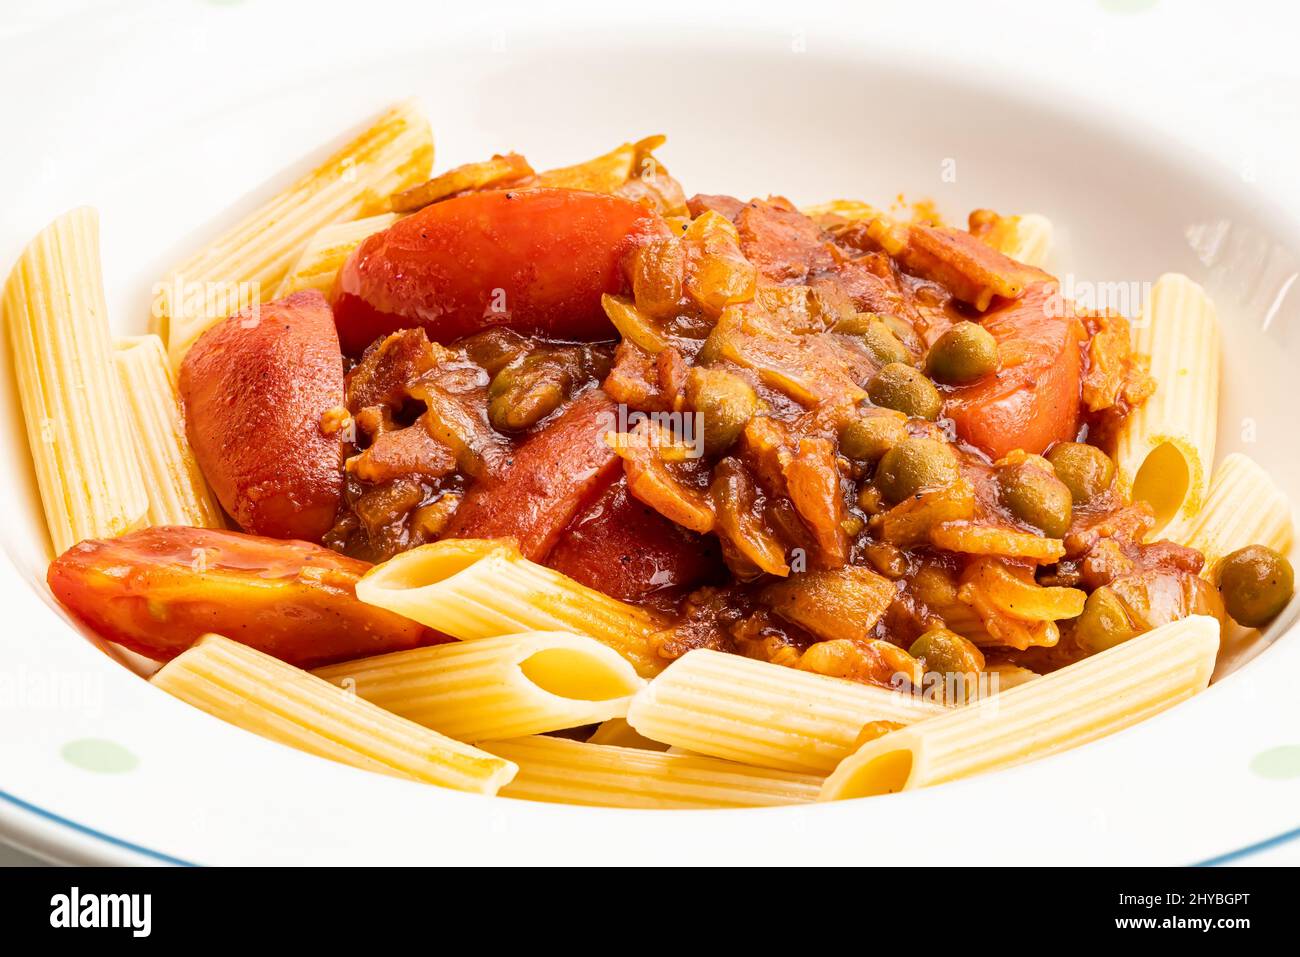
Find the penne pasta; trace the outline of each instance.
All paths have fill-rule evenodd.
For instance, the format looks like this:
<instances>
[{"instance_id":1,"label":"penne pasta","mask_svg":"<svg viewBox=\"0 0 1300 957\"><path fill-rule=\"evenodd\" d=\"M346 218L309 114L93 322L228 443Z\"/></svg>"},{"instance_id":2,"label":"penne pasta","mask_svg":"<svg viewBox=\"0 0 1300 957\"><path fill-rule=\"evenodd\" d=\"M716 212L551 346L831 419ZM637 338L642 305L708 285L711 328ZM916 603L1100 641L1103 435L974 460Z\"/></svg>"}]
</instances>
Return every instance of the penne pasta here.
<instances>
[{"instance_id":1,"label":"penne pasta","mask_svg":"<svg viewBox=\"0 0 1300 957\"><path fill-rule=\"evenodd\" d=\"M591 638L560 632L533 632L415 649L318 668L314 674L349 690L384 709L452 737L471 742L524 736L586 725L625 715L632 695L645 684L625 658Z\"/></svg>"},{"instance_id":2,"label":"penne pasta","mask_svg":"<svg viewBox=\"0 0 1300 957\"><path fill-rule=\"evenodd\" d=\"M851 752L864 724L885 720L905 725L946 712L942 705L886 689L820 675L716 651L697 648L676 661L634 698L626 718L630 726L643 736L700 754L766 767L809 773L827 773Z\"/></svg>"},{"instance_id":3,"label":"penne pasta","mask_svg":"<svg viewBox=\"0 0 1300 957\"><path fill-rule=\"evenodd\" d=\"M189 444L174 380L161 339L156 334L117 340L114 356L125 396L149 501L148 524L219 528L225 525L221 507L206 482Z\"/></svg>"},{"instance_id":4,"label":"penne pasta","mask_svg":"<svg viewBox=\"0 0 1300 957\"><path fill-rule=\"evenodd\" d=\"M40 494L57 556L44 569L49 594L81 628L125 652L159 690L267 740L369 772L473 793L610 808L707 809L806 804L917 789L1054 755L1162 713L1259 652L1294 614L1293 509L1276 482L1245 454L1215 461L1221 329L1207 292L1183 274L1160 276L1138 322L1063 290L1050 274L1052 221L980 207L950 227L932 200L834 201L798 210L787 200L689 192L652 155L665 138L653 135L576 165L540 172L513 151L430 176L435 147L428 122L411 101L397 104L166 274L154 288L152 333L113 341L107 321L96 212L74 209L34 237L0 292ZM261 758L301 760L272 746Z\"/></svg>"},{"instance_id":5,"label":"penne pasta","mask_svg":"<svg viewBox=\"0 0 1300 957\"><path fill-rule=\"evenodd\" d=\"M451 539L418 547L398 555L368 572L356 586L358 598L464 640L533 631L566 631L587 635L621 653L643 678L654 675L667 664L651 653L646 638L663 625L653 614L588 588L557 572L526 560L512 542L500 540Z\"/></svg>"},{"instance_id":6,"label":"penne pasta","mask_svg":"<svg viewBox=\"0 0 1300 957\"><path fill-rule=\"evenodd\" d=\"M1225 457L1214 473L1205 504L1181 532L1178 540L1202 553L1205 559L1202 574L1212 580L1218 563L1232 552L1252 544L1263 545L1285 555L1290 551L1293 540L1293 520L1291 504L1267 472L1246 455L1234 453Z\"/></svg>"},{"instance_id":7,"label":"penne pasta","mask_svg":"<svg viewBox=\"0 0 1300 957\"><path fill-rule=\"evenodd\" d=\"M1181 274L1165 274L1154 284L1141 321L1136 324L1135 350L1149 356L1156 392L1128 416L1119 432L1115 456L1121 488L1135 500L1146 500L1154 507L1157 522L1152 534L1178 535L1177 527L1192 518L1203 505L1214 457L1220 375L1220 335L1214 306L1200 286Z\"/></svg>"},{"instance_id":8,"label":"penne pasta","mask_svg":"<svg viewBox=\"0 0 1300 957\"><path fill-rule=\"evenodd\" d=\"M263 301L280 284L310 238L324 226L387 211L390 194L428 179L433 159L433 144L429 124L412 100L396 105L312 172L291 185L201 251L175 267L157 287L154 306L155 329L167 342L172 363L177 367L189 347L210 324Z\"/></svg>"},{"instance_id":9,"label":"penne pasta","mask_svg":"<svg viewBox=\"0 0 1300 957\"><path fill-rule=\"evenodd\" d=\"M862 201L854 200L838 199L800 208L802 213L814 219L824 217L834 216L853 222L864 221L874 219L880 215L880 211L875 207Z\"/></svg>"},{"instance_id":10,"label":"penne pasta","mask_svg":"<svg viewBox=\"0 0 1300 957\"><path fill-rule=\"evenodd\" d=\"M402 217L394 213L383 213L356 220L329 224L318 230L309 240L294 264L276 290L273 298L279 299L296 292L313 288L328 296L338 271L353 250L366 238L389 227Z\"/></svg>"},{"instance_id":11,"label":"penne pasta","mask_svg":"<svg viewBox=\"0 0 1300 957\"><path fill-rule=\"evenodd\" d=\"M731 808L797 804L815 800L821 786L821 777L763 769L696 755L675 754L579 742L553 737L541 736L488 743L484 748L518 765L517 777L500 792L502 796L538 801L613 807L650 809Z\"/></svg>"},{"instance_id":12,"label":"penne pasta","mask_svg":"<svg viewBox=\"0 0 1300 957\"><path fill-rule=\"evenodd\" d=\"M207 635L155 673L152 684L216 717L271 740L351 766L464 791L494 795L518 770L511 762L446 737L386 711L330 683L258 651L218 635Z\"/></svg>"},{"instance_id":13,"label":"penne pasta","mask_svg":"<svg viewBox=\"0 0 1300 957\"><path fill-rule=\"evenodd\" d=\"M668 745L646 738L628 724L625 717L608 719L596 729L586 741L590 744L606 745L654 751L669 751Z\"/></svg>"},{"instance_id":14,"label":"penne pasta","mask_svg":"<svg viewBox=\"0 0 1300 957\"><path fill-rule=\"evenodd\" d=\"M0 308L9 333L21 406L50 538L56 554L85 539L117 536L141 525L150 506L138 464L127 405L114 362L100 267L98 213L84 206L59 217L32 240L9 275Z\"/></svg>"},{"instance_id":15,"label":"penne pasta","mask_svg":"<svg viewBox=\"0 0 1300 957\"><path fill-rule=\"evenodd\" d=\"M1010 217L1012 227L996 239L995 247L1006 256L1025 264L1038 267L1044 266L1049 256L1053 235L1053 226L1048 218L1040 214L1031 213Z\"/></svg>"},{"instance_id":16,"label":"penne pasta","mask_svg":"<svg viewBox=\"0 0 1300 957\"><path fill-rule=\"evenodd\" d=\"M867 743L843 761L826 780L821 797L822 801L874 795L927 786L983 772L1006 768L1083 744L1129 726L1166 709L1202 690L1210 679L1219 645L1219 622L1210 616L1192 616L1155 629L1053 673L1044 675L944 715L887 734Z\"/></svg>"},{"instance_id":17,"label":"penne pasta","mask_svg":"<svg viewBox=\"0 0 1300 957\"><path fill-rule=\"evenodd\" d=\"M990 677L990 686L994 693L1002 692L1026 683L1041 676L1026 668L1007 662L990 664L985 670ZM992 683L996 675L996 686Z\"/></svg>"}]
</instances>

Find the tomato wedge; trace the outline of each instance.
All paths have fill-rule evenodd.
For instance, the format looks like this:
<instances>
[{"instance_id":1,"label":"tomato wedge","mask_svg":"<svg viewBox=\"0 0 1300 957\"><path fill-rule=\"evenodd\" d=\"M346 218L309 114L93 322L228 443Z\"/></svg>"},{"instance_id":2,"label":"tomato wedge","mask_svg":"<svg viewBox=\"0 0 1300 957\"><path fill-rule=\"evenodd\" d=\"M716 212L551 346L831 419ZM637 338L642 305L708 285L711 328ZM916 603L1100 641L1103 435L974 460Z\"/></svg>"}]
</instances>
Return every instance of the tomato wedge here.
<instances>
[{"instance_id":1,"label":"tomato wedge","mask_svg":"<svg viewBox=\"0 0 1300 957\"><path fill-rule=\"evenodd\" d=\"M353 586L371 566L309 542L273 539L231 531L158 525L112 539L83 541L58 557L48 568L47 581L58 600L97 634L155 660L170 660L204 634L215 632L303 668L450 640L417 623L357 600Z\"/></svg>"},{"instance_id":2,"label":"tomato wedge","mask_svg":"<svg viewBox=\"0 0 1300 957\"><path fill-rule=\"evenodd\" d=\"M687 588L704 582L725 571L716 539L692 533L662 516L657 511L629 495L624 477L617 474L604 491L567 527L545 562L557 571L620 600L638 601L663 590Z\"/></svg>"},{"instance_id":3,"label":"tomato wedge","mask_svg":"<svg viewBox=\"0 0 1300 957\"><path fill-rule=\"evenodd\" d=\"M560 340L586 341L616 337L600 303L601 294L625 292L624 256L650 236L668 234L662 218L647 206L619 197L566 189L477 192L433 204L362 242L339 271L331 298L343 352L356 356L380 336L402 328L423 327L431 339L447 343L495 324Z\"/></svg>"},{"instance_id":4,"label":"tomato wedge","mask_svg":"<svg viewBox=\"0 0 1300 957\"><path fill-rule=\"evenodd\" d=\"M332 525L344 490L342 433L324 428L325 414L344 405L344 381L341 357L328 304L318 291L304 291L260 306L259 312L234 315L213 326L190 348L180 368L178 386L184 404L187 433L198 462L226 511L247 531L279 538L319 541Z\"/></svg>"},{"instance_id":5,"label":"tomato wedge","mask_svg":"<svg viewBox=\"0 0 1300 957\"><path fill-rule=\"evenodd\" d=\"M960 438L997 459L1018 448L1039 455L1055 442L1073 440L1078 432L1082 360L1080 346L1085 333L1078 319L1069 313L1068 304L1058 296L1054 283L1036 283L1020 298L997 306L984 315L981 325L997 339L1002 365L997 373L970 385L950 390L944 413L954 421Z\"/></svg>"},{"instance_id":6,"label":"tomato wedge","mask_svg":"<svg viewBox=\"0 0 1300 957\"><path fill-rule=\"evenodd\" d=\"M617 406L599 387L582 395L540 431L529 437L514 451L503 468L477 482L467 491L453 518L445 537L468 538L515 538L524 556L534 561L543 561L573 518L594 499L616 473L620 460L604 440L604 434L614 427Z\"/></svg>"}]
</instances>

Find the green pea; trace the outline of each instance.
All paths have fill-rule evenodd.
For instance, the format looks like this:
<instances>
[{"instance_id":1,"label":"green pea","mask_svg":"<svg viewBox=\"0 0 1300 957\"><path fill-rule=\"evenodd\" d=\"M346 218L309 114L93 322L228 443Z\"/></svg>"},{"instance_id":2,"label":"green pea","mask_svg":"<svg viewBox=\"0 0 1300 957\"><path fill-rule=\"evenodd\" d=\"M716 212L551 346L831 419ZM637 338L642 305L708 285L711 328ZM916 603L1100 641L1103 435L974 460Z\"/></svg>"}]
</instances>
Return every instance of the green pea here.
<instances>
[{"instance_id":1,"label":"green pea","mask_svg":"<svg viewBox=\"0 0 1300 957\"><path fill-rule=\"evenodd\" d=\"M981 326L973 322L964 321L956 324L944 333L931 347L926 357L925 372L936 381L952 385L959 385L973 382L996 371L1000 362L997 343L993 336Z\"/></svg>"},{"instance_id":2,"label":"green pea","mask_svg":"<svg viewBox=\"0 0 1300 957\"><path fill-rule=\"evenodd\" d=\"M732 445L753 415L757 407L757 397L753 388L741 378L725 370L697 367L691 369L686 382L686 398L690 407L700 414L705 453L711 455L718 454Z\"/></svg>"},{"instance_id":3,"label":"green pea","mask_svg":"<svg viewBox=\"0 0 1300 957\"><path fill-rule=\"evenodd\" d=\"M872 324L881 321L877 316L871 313L856 313L852 315L838 319L831 326L832 332L853 336L863 336Z\"/></svg>"},{"instance_id":4,"label":"green pea","mask_svg":"<svg viewBox=\"0 0 1300 957\"><path fill-rule=\"evenodd\" d=\"M942 409L942 399L932 382L916 369L903 363L896 362L885 365L868 383L867 390L868 396L875 405L900 411L911 417L933 420L937 419Z\"/></svg>"},{"instance_id":5,"label":"green pea","mask_svg":"<svg viewBox=\"0 0 1300 957\"><path fill-rule=\"evenodd\" d=\"M503 432L519 431L528 428L558 408L565 398L565 382L538 376L521 367L507 367L494 377L489 388L488 416L493 428Z\"/></svg>"},{"instance_id":6,"label":"green pea","mask_svg":"<svg viewBox=\"0 0 1300 957\"><path fill-rule=\"evenodd\" d=\"M912 358L907 349L885 322L878 316L868 313L859 313L851 318L841 320L833 326L834 331L856 336L876 365L882 367L891 363L911 364Z\"/></svg>"},{"instance_id":7,"label":"green pea","mask_svg":"<svg viewBox=\"0 0 1300 957\"><path fill-rule=\"evenodd\" d=\"M1217 575L1219 588L1228 614L1241 625L1254 628L1265 625L1284 609L1294 593L1294 578L1292 566L1286 558L1272 549L1258 545L1251 545L1231 553L1220 564Z\"/></svg>"},{"instance_id":8,"label":"green pea","mask_svg":"<svg viewBox=\"0 0 1300 957\"><path fill-rule=\"evenodd\" d=\"M1074 622L1074 638L1078 645L1089 653L1098 653L1119 644L1137 635L1140 629L1134 625L1123 602L1109 586L1102 586L1093 591L1086 600L1083 612Z\"/></svg>"},{"instance_id":9,"label":"green pea","mask_svg":"<svg viewBox=\"0 0 1300 957\"><path fill-rule=\"evenodd\" d=\"M896 504L925 489L946 487L959 479L959 470L955 456L945 443L934 439L907 438L885 452L877 467L874 483L887 503Z\"/></svg>"},{"instance_id":10,"label":"green pea","mask_svg":"<svg viewBox=\"0 0 1300 957\"><path fill-rule=\"evenodd\" d=\"M500 370L491 380L488 390L488 417L494 429L503 432L513 432L527 429L553 412L566 400L581 369L581 356L577 350L568 348L538 350L528 355L521 361Z\"/></svg>"},{"instance_id":11,"label":"green pea","mask_svg":"<svg viewBox=\"0 0 1300 957\"><path fill-rule=\"evenodd\" d=\"M997 478L1000 502L1019 519L1042 530L1048 537L1061 538L1068 532L1072 517L1072 499L1070 490L1044 466L1027 461L1000 469Z\"/></svg>"},{"instance_id":12,"label":"green pea","mask_svg":"<svg viewBox=\"0 0 1300 957\"><path fill-rule=\"evenodd\" d=\"M1115 473L1114 461L1098 447L1082 443L1062 442L1055 445L1045 456L1053 466L1057 477L1069 488L1074 504L1084 504L1102 494L1112 485Z\"/></svg>"},{"instance_id":13,"label":"green pea","mask_svg":"<svg viewBox=\"0 0 1300 957\"><path fill-rule=\"evenodd\" d=\"M969 640L946 628L935 626L916 639L909 651L912 656L923 660L924 671L951 675L977 673L985 668L985 659L981 651Z\"/></svg>"},{"instance_id":14,"label":"green pea","mask_svg":"<svg viewBox=\"0 0 1300 957\"><path fill-rule=\"evenodd\" d=\"M839 437L841 453L854 461L876 461L892 447L906 438L905 418L892 410L869 410L866 414L851 420L841 429Z\"/></svg>"}]
</instances>

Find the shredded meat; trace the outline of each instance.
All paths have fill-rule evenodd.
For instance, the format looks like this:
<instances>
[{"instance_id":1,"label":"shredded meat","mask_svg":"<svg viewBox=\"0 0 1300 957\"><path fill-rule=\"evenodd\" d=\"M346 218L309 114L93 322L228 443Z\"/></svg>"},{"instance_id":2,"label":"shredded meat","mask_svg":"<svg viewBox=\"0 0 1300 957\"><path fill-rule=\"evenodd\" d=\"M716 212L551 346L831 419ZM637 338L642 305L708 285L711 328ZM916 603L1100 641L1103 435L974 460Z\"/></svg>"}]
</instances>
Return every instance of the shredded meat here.
<instances>
[{"instance_id":1,"label":"shredded meat","mask_svg":"<svg viewBox=\"0 0 1300 957\"><path fill-rule=\"evenodd\" d=\"M697 194L688 200L688 207L691 217L698 217L706 211L714 211L734 222L744 205L743 201L730 196L720 195Z\"/></svg>"},{"instance_id":2,"label":"shredded meat","mask_svg":"<svg viewBox=\"0 0 1300 957\"><path fill-rule=\"evenodd\" d=\"M893 228L901 234L902 246L896 251L889 249L889 240L882 238L887 250L907 269L922 277L940 283L956 297L980 310L987 309L995 296L1010 299L1018 298L1029 285L1051 278L1039 269L1016 262L965 231L917 224Z\"/></svg>"},{"instance_id":3,"label":"shredded meat","mask_svg":"<svg viewBox=\"0 0 1300 957\"><path fill-rule=\"evenodd\" d=\"M616 349L613 365L603 383L604 390L610 397L632 409L643 411L670 411L680 408L686 381L687 366L680 353L674 347L667 347L655 356L628 340L623 340Z\"/></svg>"},{"instance_id":4,"label":"shredded meat","mask_svg":"<svg viewBox=\"0 0 1300 957\"><path fill-rule=\"evenodd\" d=\"M742 620L753 606L753 601L740 590L706 587L690 595L682 606L677 623L672 627L651 635L649 643L653 651L661 658L673 660L698 647L731 652L734 648L730 627Z\"/></svg>"},{"instance_id":5,"label":"shredded meat","mask_svg":"<svg viewBox=\"0 0 1300 957\"><path fill-rule=\"evenodd\" d=\"M785 559L786 547L764 521L765 498L744 465L736 458L725 458L715 467L713 481L709 491L709 500L716 519L715 526L722 548L724 559L734 575L742 581L752 580L764 573L783 576L790 572Z\"/></svg>"},{"instance_id":6,"label":"shredded meat","mask_svg":"<svg viewBox=\"0 0 1300 957\"><path fill-rule=\"evenodd\" d=\"M454 353L429 341L423 328L396 332L372 345L345 379L347 406L353 410L374 406L399 407L409 396L409 386L413 380L453 357Z\"/></svg>"},{"instance_id":7,"label":"shredded meat","mask_svg":"<svg viewBox=\"0 0 1300 957\"><path fill-rule=\"evenodd\" d=\"M811 274L829 269L833 261L825 236L810 218L797 211L789 201L780 196L765 201L753 200L741 207L734 217L739 234L742 253L757 267L763 279L777 283L803 282Z\"/></svg>"},{"instance_id":8,"label":"shredded meat","mask_svg":"<svg viewBox=\"0 0 1300 957\"><path fill-rule=\"evenodd\" d=\"M865 640L896 595L896 585L865 566L843 566L835 569L809 571L801 577L771 584L761 594L761 599L782 617L793 622L823 640Z\"/></svg>"},{"instance_id":9,"label":"shredded meat","mask_svg":"<svg viewBox=\"0 0 1300 957\"><path fill-rule=\"evenodd\" d=\"M798 450L784 470L787 492L794 507L817 542L816 567L835 568L845 564L848 556L848 537L845 527L847 510L841 489L834 444L827 439L811 437L800 440Z\"/></svg>"},{"instance_id":10,"label":"shredded meat","mask_svg":"<svg viewBox=\"0 0 1300 957\"><path fill-rule=\"evenodd\" d=\"M381 483L404 477L439 479L452 473L457 467L456 457L450 448L430 435L423 416L416 423L404 428L385 430L376 435L370 446L362 452L348 460L347 467L358 479L371 483Z\"/></svg>"},{"instance_id":11,"label":"shredded meat","mask_svg":"<svg viewBox=\"0 0 1300 957\"><path fill-rule=\"evenodd\" d=\"M495 327L449 345L432 344L418 329L394 333L373 344L346 376L346 409L330 410L331 426L358 433L347 460L347 504L329 543L373 559L443 536L515 538L525 556L624 600L653 604L674 622L649 638L653 653L666 661L705 647L885 687L920 679L928 665L903 650L929 628L943 627L998 654L991 668L1015 659L1044 671L1085 653L1073 632L1088 592L1109 588L1139 629L1200 608L1215 614L1197 552L1175 543L1145 541L1154 523L1149 505L1125 503L1114 489L1074 508L1050 536L1008 507L998 485L1003 468L1080 435L1099 445L1153 388L1122 316L1049 311L1059 285L1043 271L1011 260L994 246L1012 222L988 210L972 213L969 231L943 227L931 214L896 220L862 204L836 204L839 214L809 218L785 198L683 197L675 181L643 177L635 168L655 138L527 180L632 195L676 218L625 256L623 280L600 300L610 320L610 342L553 341ZM997 344L997 366L973 381L931 382L940 411L922 419L891 408L878 373L899 360L924 371L928 351L956 322L978 322ZM901 495L889 491L883 458L901 442L940 443L956 468ZM472 187L522 166L520 157L455 172ZM706 423L702 443L685 427L688 415Z\"/></svg>"},{"instance_id":12,"label":"shredded meat","mask_svg":"<svg viewBox=\"0 0 1300 957\"><path fill-rule=\"evenodd\" d=\"M1147 358L1137 354L1132 350L1130 325L1127 319L1114 313L1104 312L1082 316L1089 335L1082 386L1082 402L1092 419L1098 442L1108 447L1116 430L1131 410L1141 405L1155 390L1154 382L1147 373Z\"/></svg>"}]
</instances>

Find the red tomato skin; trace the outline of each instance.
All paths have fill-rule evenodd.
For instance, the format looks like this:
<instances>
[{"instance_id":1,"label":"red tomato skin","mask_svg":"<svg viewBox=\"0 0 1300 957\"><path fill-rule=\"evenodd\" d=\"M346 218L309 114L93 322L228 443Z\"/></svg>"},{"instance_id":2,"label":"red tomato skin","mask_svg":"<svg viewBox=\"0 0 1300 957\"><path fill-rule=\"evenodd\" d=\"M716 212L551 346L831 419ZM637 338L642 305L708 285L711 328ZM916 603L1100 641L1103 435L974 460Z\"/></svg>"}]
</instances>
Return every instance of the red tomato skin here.
<instances>
[{"instance_id":1,"label":"red tomato skin","mask_svg":"<svg viewBox=\"0 0 1300 957\"><path fill-rule=\"evenodd\" d=\"M663 590L688 588L719 577L724 570L716 540L689 532L629 495L624 477L617 473L602 493L572 521L550 553L546 564L583 584L620 600L637 602Z\"/></svg>"},{"instance_id":2,"label":"red tomato skin","mask_svg":"<svg viewBox=\"0 0 1300 957\"><path fill-rule=\"evenodd\" d=\"M401 650L451 639L393 613L361 602L355 595L355 583L371 566L309 542L267 538L233 531L157 525L113 539L84 541L64 552L48 567L47 581L56 598L79 620L100 636L160 662L177 656L205 633L215 632L303 668Z\"/></svg>"},{"instance_id":3,"label":"red tomato skin","mask_svg":"<svg viewBox=\"0 0 1300 957\"><path fill-rule=\"evenodd\" d=\"M598 387L583 394L540 431L526 439L512 454L503 469L478 481L466 492L444 537L458 538L514 538L525 558L543 562L568 525L616 475L620 460L604 440L605 433L615 428L617 405Z\"/></svg>"},{"instance_id":4,"label":"red tomato skin","mask_svg":"<svg viewBox=\"0 0 1300 957\"><path fill-rule=\"evenodd\" d=\"M256 314L242 313L225 319L207 330L188 351L178 373L178 391L184 403L186 432L199 465L226 511L248 532L280 538L318 541L333 525L344 487L342 435L323 431L322 415L344 403L343 365L328 304L315 290L291 294L283 299L262 304Z\"/></svg>"},{"instance_id":5,"label":"red tomato skin","mask_svg":"<svg viewBox=\"0 0 1300 957\"><path fill-rule=\"evenodd\" d=\"M330 296L343 352L358 356L374 339L402 328L423 327L430 338L444 344L496 324L557 340L586 341L615 338L615 333L600 304L601 294L626 291L625 257L648 237L667 234L667 226L656 212L641 204L615 196L563 189L483 191L435 203L360 243L341 268Z\"/></svg>"},{"instance_id":6,"label":"red tomato skin","mask_svg":"<svg viewBox=\"0 0 1300 957\"><path fill-rule=\"evenodd\" d=\"M1018 299L997 305L983 316L980 324L997 339L1003 365L998 372L978 382L949 391L944 413L955 422L958 437L996 460L1017 449L1040 455L1056 442L1073 440L1079 431L1082 360L1080 345L1085 335L1079 320L1061 308L1062 302L1049 284L1037 284Z\"/></svg>"}]
</instances>

